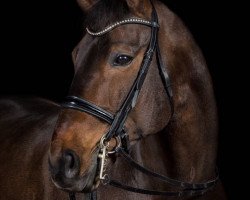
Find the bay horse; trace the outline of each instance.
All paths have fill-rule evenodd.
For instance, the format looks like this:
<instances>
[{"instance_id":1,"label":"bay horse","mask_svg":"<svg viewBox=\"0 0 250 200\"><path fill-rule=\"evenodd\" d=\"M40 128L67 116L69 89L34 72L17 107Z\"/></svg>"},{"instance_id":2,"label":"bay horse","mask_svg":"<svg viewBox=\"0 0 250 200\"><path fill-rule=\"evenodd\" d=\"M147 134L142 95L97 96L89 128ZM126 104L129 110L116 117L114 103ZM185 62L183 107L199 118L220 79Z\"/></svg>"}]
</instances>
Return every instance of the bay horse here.
<instances>
[{"instance_id":1,"label":"bay horse","mask_svg":"<svg viewBox=\"0 0 250 200\"><path fill-rule=\"evenodd\" d=\"M2 98L0 102L0 144L1 148L0 183L1 199L38 199L67 199L69 194L69 199L178 199L221 200L226 199L216 168L217 140L217 114L211 79L202 54L191 35L178 17L159 1L141 0L77 0L86 15L85 24L86 32L72 53L75 67L75 74L69 94L61 106L47 100L36 98Z\"/></svg>"}]
</instances>

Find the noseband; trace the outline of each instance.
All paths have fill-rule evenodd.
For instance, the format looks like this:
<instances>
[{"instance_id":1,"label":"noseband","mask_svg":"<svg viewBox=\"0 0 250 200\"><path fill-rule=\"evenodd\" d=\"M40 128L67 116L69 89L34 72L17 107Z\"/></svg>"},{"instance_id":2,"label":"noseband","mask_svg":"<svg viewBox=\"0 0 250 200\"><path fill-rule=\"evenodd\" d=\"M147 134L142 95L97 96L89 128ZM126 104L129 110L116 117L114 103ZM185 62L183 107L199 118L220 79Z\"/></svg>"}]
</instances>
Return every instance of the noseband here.
<instances>
[{"instance_id":1,"label":"noseband","mask_svg":"<svg viewBox=\"0 0 250 200\"><path fill-rule=\"evenodd\" d=\"M158 28L159 30L158 17L155 9L152 3L152 12L151 21L138 18L131 18L120 21L107 27L103 30L99 32L93 32L87 28L87 33L93 36L97 36L99 37L111 31L116 27L127 24L134 24L145 25L151 27L151 35L149 44L145 53L137 76L125 100L116 114L111 113L88 101L75 96L68 96L62 104L63 107L73 109L90 114L110 124L110 127L106 134L104 134L100 142L99 163L99 178L103 184L109 184L116 187L133 192L152 195L180 196L187 195L192 196L197 195L201 195L215 186L218 181L218 172L215 179L202 183L192 183L176 180L154 172L142 166L132 159L128 153L129 145L129 137L125 130L124 124L131 110L135 107L137 99L145 79L155 51L156 53L157 64L159 71L159 73L170 103L171 111L171 118L174 112L174 109L172 97L172 91L168 74L162 60L158 42ZM115 180L111 180L105 172L104 163L108 155L108 142L113 138L117 138L120 144L115 150L115 153L119 154L135 168L140 171L149 176L152 176L175 187L180 188L180 191L175 192L169 191L159 191L136 188L123 184ZM70 199L72 200L76 197L71 192Z\"/></svg>"}]
</instances>

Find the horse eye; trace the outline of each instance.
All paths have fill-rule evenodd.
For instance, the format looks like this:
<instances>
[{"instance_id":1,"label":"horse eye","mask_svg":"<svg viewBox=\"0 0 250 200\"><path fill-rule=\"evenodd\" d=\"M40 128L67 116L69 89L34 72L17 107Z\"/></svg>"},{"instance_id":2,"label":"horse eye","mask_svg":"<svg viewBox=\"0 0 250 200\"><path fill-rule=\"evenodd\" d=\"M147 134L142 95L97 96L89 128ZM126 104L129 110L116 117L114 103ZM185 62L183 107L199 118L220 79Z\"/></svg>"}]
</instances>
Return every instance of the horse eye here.
<instances>
[{"instance_id":1,"label":"horse eye","mask_svg":"<svg viewBox=\"0 0 250 200\"><path fill-rule=\"evenodd\" d=\"M115 59L113 63L114 66L122 66L130 64L133 58L133 57L126 55L118 55Z\"/></svg>"}]
</instances>

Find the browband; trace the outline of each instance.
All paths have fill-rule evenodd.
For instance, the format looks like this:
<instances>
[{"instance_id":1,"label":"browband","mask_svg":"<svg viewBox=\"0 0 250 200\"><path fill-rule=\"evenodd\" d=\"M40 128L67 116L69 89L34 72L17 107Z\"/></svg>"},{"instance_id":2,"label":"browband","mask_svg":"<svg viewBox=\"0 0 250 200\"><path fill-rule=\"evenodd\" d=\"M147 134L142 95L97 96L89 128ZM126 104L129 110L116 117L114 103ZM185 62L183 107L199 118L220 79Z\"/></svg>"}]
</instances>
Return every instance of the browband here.
<instances>
[{"instance_id":1,"label":"browband","mask_svg":"<svg viewBox=\"0 0 250 200\"><path fill-rule=\"evenodd\" d=\"M116 22L113 24L109 25L106 27L101 31L96 32L92 31L88 28L86 28L87 33L93 36L101 36L109 32L118 26L126 24L137 24L144 25L152 27L159 27L158 23L149 21L139 18L130 18Z\"/></svg>"}]
</instances>

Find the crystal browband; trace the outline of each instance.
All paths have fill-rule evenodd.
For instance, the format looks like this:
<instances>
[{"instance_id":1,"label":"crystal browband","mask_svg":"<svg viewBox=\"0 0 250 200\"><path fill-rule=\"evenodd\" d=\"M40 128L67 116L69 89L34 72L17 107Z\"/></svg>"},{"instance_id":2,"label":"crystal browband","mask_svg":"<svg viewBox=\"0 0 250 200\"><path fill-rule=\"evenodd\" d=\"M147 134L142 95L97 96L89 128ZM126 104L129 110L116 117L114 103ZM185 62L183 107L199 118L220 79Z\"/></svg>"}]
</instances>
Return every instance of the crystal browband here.
<instances>
[{"instance_id":1,"label":"crystal browband","mask_svg":"<svg viewBox=\"0 0 250 200\"><path fill-rule=\"evenodd\" d=\"M122 20L110 25L106 27L102 30L98 32L94 32L92 31L88 28L86 28L87 33L94 36L101 36L107 33L112 30L116 27L120 25L127 24L140 24L152 27L159 27L158 23L149 21L143 19L137 18L130 18L128 19Z\"/></svg>"}]
</instances>

